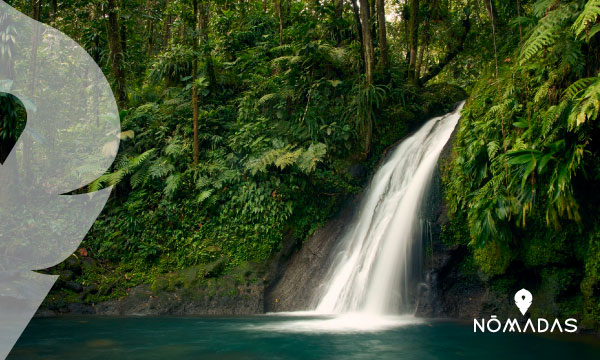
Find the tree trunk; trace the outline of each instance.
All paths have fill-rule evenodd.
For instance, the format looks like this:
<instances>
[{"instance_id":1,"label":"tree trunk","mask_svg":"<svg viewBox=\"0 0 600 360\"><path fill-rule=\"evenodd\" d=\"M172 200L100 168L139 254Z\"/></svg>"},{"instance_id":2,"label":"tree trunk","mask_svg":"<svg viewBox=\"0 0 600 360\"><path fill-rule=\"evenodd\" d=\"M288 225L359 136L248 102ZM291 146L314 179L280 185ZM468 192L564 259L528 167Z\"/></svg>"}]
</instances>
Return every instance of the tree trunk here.
<instances>
[{"instance_id":1,"label":"tree trunk","mask_svg":"<svg viewBox=\"0 0 600 360\"><path fill-rule=\"evenodd\" d=\"M165 33L164 44L165 48L168 47L171 37L171 33L172 17L170 13L169 4L170 4L170 0L166 0L165 3L165 9L164 30L164 35Z\"/></svg>"},{"instance_id":2,"label":"tree trunk","mask_svg":"<svg viewBox=\"0 0 600 360\"><path fill-rule=\"evenodd\" d=\"M55 24L56 20L57 13L58 9L58 4L57 0L51 0L50 6L51 4L50 14L51 24Z\"/></svg>"},{"instance_id":3,"label":"tree trunk","mask_svg":"<svg viewBox=\"0 0 600 360\"><path fill-rule=\"evenodd\" d=\"M334 17L336 21L336 40L338 45L340 44L343 39L341 24L343 17L343 0L334 0L335 9L334 16Z\"/></svg>"},{"instance_id":4,"label":"tree trunk","mask_svg":"<svg viewBox=\"0 0 600 360\"><path fill-rule=\"evenodd\" d=\"M356 26L357 29L358 39L361 45L361 52L365 52L364 51L362 28L360 13L360 10L357 3L357 0L351 0L352 4L353 13Z\"/></svg>"},{"instance_id":5,"label":"tree trunk","mask_svg":"<svg viewBox=\"0 0 600 360\"><path fill-rule=\"evenodd\" d=\"M418 79L416 77L416 66L418 46L418 32L419 22L418 15L419 5L419 0L411 0L410 9L410 14L408 27L409 33L409 81L416 83Z\"/></svg>"},{"instance_id":6,"label":"tree trunk","mask_svg":"<svg viewBox=\"0 0 600 360\"><path fill-rule=\"evenodd\" d=\"M42 13L42 0L30 0L30 2L32 10L32 18L38 21L41 21Z\"/></svg>"},{"instance_id":7,"label":"tree trunk","mask_svg":"<svg viewBox=\"0 0 600 360\"><path fill-rule=\"evenodd\" d=\"M493 42L494 50L495 61L496 77L498 76L498 59L497 54L496 33L497 13L494 5L492 0L483 0L486 8L487 13L490 18L492 29Z\"/></svg>"},{"instance_id":8,"label":"tree trunk","mask_svg":"<svg viewBox=\"0 0 600 360\"><path fill-rule=\"evenodd\" d=\"M194 165L197 165L199 157L198 123L199 113L199 104L197 83L198 71L198 61L197 57L198 45L198 36L200 32L200 22L198 18L199 15L198 0L193 0L193 14L194 18L193 27L193 48L194 56L192 74L192 95L193 117L193 161Z\"/></svg>"},{"instance_id":9,"label":"tree trunk","mask_svg":"<svg viewBox=\"0 0 600 360\"><path fill-rule=\"evenodd\" d=\"M147 0L146 3L147 16L146 25L148 40L146 53L148 57L152 56L154 49L154 21L153 17L154 5L155 0Z\"/></svg>"},{"instance_id":10,"label":"tree trunk","mask_svg":"<svg viewBox=\"0 0 600 360\"><path fill-rule=\"evenodd\" d=\"M121 47L123 55L123 60L125 63L127 56L127 24L123 21L121 21L120 26L120 35Z\"/></svg>"},{"instance_id":11,"label":"tree trunk","mask_svg":"<svg viewBox=\"0 0 600 360\"><path fill-rule=\"evenodd\" d=\"M493 4L493 0L483 0L486 10L487 13L489 17L492 21L496 21L497 17L497 13L496 8Z\"/></svg>"},{"instance_id":12,"label":"tree trunk","mask_svg":"<svg viewBox=\"0 0 600 360\"><path fill-rule=\"evenodd\" d=\"M123 108L127 106L127 90L124 63L124 56L120 36L120 32L118 8L116 2L118 0L108 0L107 4L108 18L108 24L107 28L112 72L115 79L115 88L117 95L117 101L120 107Z\"/></svg>"},{"instance_id":13,"label":"tree trunk","mask_svg":"<svg viewBox=\"0 0 600 360\"><path fill-rule=\"evenodd\" d=\"M371 85L373 81L374 59L374 55L373 40L371 31L370 20L370 9L369 0L360 0L360 16L362 27L363 44L364 50L365 73L366 83Z\"/></svg>"},{"instance_id":14,"label":"tree trunk","mask_svg":"<svg viewBox=\"0 0 600 360\"><path fill-rule=\"evenodd\" d=\"M427 18L425 19L421 39L421 43L417 60L415 71L415 79L419 79L421 75L424 53L429 44L431 34L430 33L430 19L432 15L430 7ZM431 6L431 2L429 5Z\"/></svg>"},{"instance_id":15,"label":"tree trunk","mask_svg":"<svg viewBox=\"0 0 600 360\"><path fill-rule=\"evenodd\" d=\"M209 82L209 88L213 93L216 85L216 77L214 69L212 57L209 50L207 49L206 45L208 42L209 11L210 2L207 0L201 0L199 3L199 32L201 44L203 44L203 55L205 60L206 72Z\"/></svg>"},{"instance_id":16,"label":"tree trunk","mask_svg":"<svg viewBox=\"0 0 600 360\"><path fill-rule=\"evenodd\" d=\"M370 5L369 12L369 21L371 29L371 35L373 39L374 43L377 39L376 38L377 34L376 13L375 4L377 0L369 0L369 7Z\"/></svg>"},{"instance_id":17,"label":"tree trunk","mask_svg":"<svg viewBox=\"0 0 600 360\"><path fill-rule=\"evenodd\" d=\"M380 65L383 71L387 71L389 67L389 57L387 41L386 21L385 14L385 0L377 0L377 20L379 29L378 33L379 37L380 59Z\"/></svg>"},{"instance_id":18,"label":"tree trunk","mask_svg":"<svg viewBox=\"0 0 600 360\"><path fill-rule=\"evenodd\" d=\"M280 47L283 43L283 23L282 4L282 0L274 0L274 5L275 11L279 21L279 41Z\"/></svg>"}]
</instances>

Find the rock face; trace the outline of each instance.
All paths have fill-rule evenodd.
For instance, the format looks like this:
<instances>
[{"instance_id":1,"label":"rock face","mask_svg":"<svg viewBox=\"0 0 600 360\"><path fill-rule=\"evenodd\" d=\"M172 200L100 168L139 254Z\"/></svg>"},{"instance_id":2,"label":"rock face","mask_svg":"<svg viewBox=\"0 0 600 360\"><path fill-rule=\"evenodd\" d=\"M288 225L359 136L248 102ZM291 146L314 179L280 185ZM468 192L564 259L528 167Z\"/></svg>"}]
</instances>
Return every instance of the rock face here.
<instances>
[{"instance_id":1,"label":"rock face","mask_svg":"<svg viewBox=\"0 0 600 360\"><path fill-rule=\"evenodd\" d=\"M469 251L465 245L457 245L447 246L441 239L441 228L448 223L448 209L443 193L440 171L438 171L434 180L429 201L428 212L425 216L431 221L431 237L425 245L428 250L424 262L424 283L420 290L417 301L416 316L428 318L448 318L469 320L491 312L499 300L494 298L485 284L478 275L470 272L465 272L462 266L469 255ZM457 127L440 155L439 168L452 157L452 148L458 128Z\"/></svg>"},{"instance_id":2,"label":"rock face","mask_svg":"<svg viewBox=\"0 0 600 360\"><path fill-rule=\"evenodd\" d=\"M264 289L262 285L248 285L238 289L237 293L226 296L213 296L206 294L201 291L191 294L185 291L169 292L162 292L157 295L147 286L140 286L131 290L129 295L118 300L102 303L92 307L94 314L113 316L159 316L163 315L176 316L234 316L256 314L263 313L263 295Z\"/></svg>"},{"instance_id":3,"label":"rock face","mask_svg":"<svg viewBox=\"0 0 600 360\"><path fill-rule=\"evenodd\" d=\"M352 199L345 205L340 213L323 227L318 230L308 239L304 242L299 251L287 255L285 260L280 262L270 286L266 289L265 300L265 312L295 311L312 309L313 301L313 295L320 285L327 272L329 263L328 261L335 247L337 240L351 222L357 207L358 199Z\"/></svg>"},{"instance_id":4,"label":"rock face","mask_svg":"<svg viewBox=\"0 0 600 360\"><path fill-rule=\"evenodd\" d=\"M71 303L61 307L51 306L42 308L38 311L37 316L44 317L53 316L59 314L88 315L119 316L231 316L258 314L263 313L264 305L264 284L248 284L228 290L228 294L216 294L210 289L203 287L180 289L173 291L153 291L147 284L132 288L128 295L119 299L96 304L87 304Z\"/></svg>"}]
</instances>

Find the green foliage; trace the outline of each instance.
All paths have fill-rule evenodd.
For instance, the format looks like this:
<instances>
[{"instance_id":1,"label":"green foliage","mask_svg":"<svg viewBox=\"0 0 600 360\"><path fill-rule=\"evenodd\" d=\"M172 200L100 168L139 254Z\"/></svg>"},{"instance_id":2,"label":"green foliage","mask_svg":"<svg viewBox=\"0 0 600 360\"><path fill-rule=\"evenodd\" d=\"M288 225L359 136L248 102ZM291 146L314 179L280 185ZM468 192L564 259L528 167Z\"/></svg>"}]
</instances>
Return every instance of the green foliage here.
<instances>
[{"instance_id":1,"label":"green foliage","mask_svg":"<svg viewBox=\"0 0 600 360\"><path fill-rule=\"evenodd\" d=\"M596 23L596 19L600 16L600 0L590 0L587 1L583 11L580 14L574 23L572 29L576 36L579 37L586 31L588 39L594 36L595 34L600 28L597 26L590 27Z\"/></svg>"},{"instance_id":2,"label":"green foliage","mask_svg":"<svg viewBox=\"0 0 600 360\"><path fill-rule=\"evenodd\" d=\"M600 105L598 73L600 66L591 48L592 36L582 36L595 25L598 8L596 1L540 1L525 15L530 17L521 44L517 33L501 41L499 58L507 59L499 67L498 77L494 70L474 85L472 94L464 110L454 147L454 158L445 171L444 180L452 218L445 237L449 243L464 243L464 232L468 232L475 264L493 283L509 276L531 282L533 278L519 275L519 271L535 275L536 283L529 286L538 289L541 313L562 316L566 314L584 316L589 327L597 327L599 317L597 297L597 271L595 242L598 232L595 222L600 214L594 204L600 164L597 155L598 120ZM460 225L467 219L468 226Z\"/></svg>"},{"instance_id":3,"label":"green foliage","mask_svg":"<svg viewBox=\"0 0 600 360\"><path fill-rule=\"evenodd\" d=\"M598 327L600 320L600 239L600 232L596 231L590 237L586 255L585 268L585 277L581 283L581 288L584 298L584 313L585 317L584 321L587 322L587 326L594 327Z\"/></svg>"}]
</instances>

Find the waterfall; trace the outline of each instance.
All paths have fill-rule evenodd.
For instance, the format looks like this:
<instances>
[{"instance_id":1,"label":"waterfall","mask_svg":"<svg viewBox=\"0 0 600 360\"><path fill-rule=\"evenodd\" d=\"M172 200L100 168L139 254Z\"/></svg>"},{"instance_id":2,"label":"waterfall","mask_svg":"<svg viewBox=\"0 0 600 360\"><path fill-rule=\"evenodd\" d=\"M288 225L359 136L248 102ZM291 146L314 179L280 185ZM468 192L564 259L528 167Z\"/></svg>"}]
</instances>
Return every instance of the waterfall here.
<instances>
[{"instance_id":1,"label":"waterfall","mask_svg":"<svg viewBox=\"0 0 600 360\"><path fill-rule=\"evenodd\" d=\"M364 196L358 214L340 240L323 284L314 301L316 312L329 314L342 313L366 313L376 315L397 314L411 311L410 293L420 272L422 255L421 250L422 211L428 190L435 172L440 154L448 141L458 122L464 102L452 113L429 120L416 133L405 140L390 154L374 176Z\"/></svg>"}]
</instances>

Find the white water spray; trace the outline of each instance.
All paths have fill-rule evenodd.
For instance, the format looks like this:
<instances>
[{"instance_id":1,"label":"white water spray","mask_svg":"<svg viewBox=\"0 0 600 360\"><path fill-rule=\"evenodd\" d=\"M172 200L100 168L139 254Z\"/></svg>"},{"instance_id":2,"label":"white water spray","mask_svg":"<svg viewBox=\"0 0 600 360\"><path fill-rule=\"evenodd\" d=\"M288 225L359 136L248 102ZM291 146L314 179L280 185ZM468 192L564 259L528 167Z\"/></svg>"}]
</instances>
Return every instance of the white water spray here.
<instances>
[{"instance_id":1,"label":"white water spray","mask_svg":"<svg viewBox=\"0 0 600 360\"><path fill-rule=\"evenodd\" d=\"M413 135L399 145L375 174L365 195L356 219L341 239L321 292L317 295L315 312L324 314L365 313L375 315L397 314L411 311L409 297L410 287L415 275L414 267L420 263L421 235L421 211L442 150L448 141L458 122L464 102L453 112L429 121Z\"/></svg>"}]
</instances>

